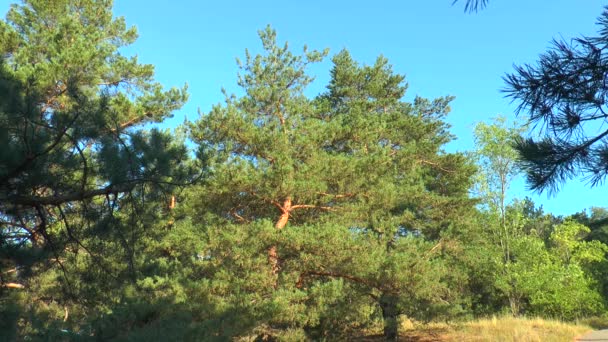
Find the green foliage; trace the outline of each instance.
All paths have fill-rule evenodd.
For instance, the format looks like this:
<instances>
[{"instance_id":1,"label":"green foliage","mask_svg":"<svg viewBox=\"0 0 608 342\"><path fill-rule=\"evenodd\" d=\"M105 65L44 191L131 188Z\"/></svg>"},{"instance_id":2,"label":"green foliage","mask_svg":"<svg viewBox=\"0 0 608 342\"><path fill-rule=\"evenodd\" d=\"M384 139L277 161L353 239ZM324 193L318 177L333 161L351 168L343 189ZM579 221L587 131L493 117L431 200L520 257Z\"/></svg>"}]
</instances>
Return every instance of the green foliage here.
<instances>
[{"instance_id":1,"label":"green foliage","mask_svg":"<svg viewBox=\"0 0 608 342\"><path fill-rule=\"evenodd\" d=\"M483 204L491 211L501 211L501 217L505 215L504 210L507 194L510 184L520 171L517 162L518 153L513 147L517 136L525 130L525 126L520 126L516 124L507 124L505 117L498 116L494 118L492 123L488 124L481 122L476 125L474 132L476 147L473 157L476 158L479 169L477 175L474 191L475 195L479 196Z\"/></svg>"},{"instance_id":2,"label":"green foliage","mask_svg":"<svg viewBox=\"0 0 608 342\"><path fill-rule=\"evenodd\" d=\"M533 221L542 219L542 216L530 217L522 214L522 205L508 207L508 223L520 222L516 225L510 241L510 258L506 261L497 253L494 257L494 272L491 276L496 293L489 289L483 290L498 298L504 296L508 301L511 313L515 315L522 314L543 316L570 320L600 313L604 311L604 301L599 290L598 283L594 278L593 269L605 261L606 246L598 242L590 243L583 240L588 228L570 221L552 225L550 236L546 239L532 231L526 231L525 227L531 225ZM520 219L514 220L514 213Z\"/></svg>"},{"instance_id":3,"label":"green foliage","mask_svg":"<svg viewBox=\"0 0 608 342\"><path fill-rule=\"evenodd\" d=\"M184 146L174 146L167 132L156 131L146 132L134 128L150 122L159 122L181 106L186 99L185 89L174 89L164 92L160 84L153 81L153 66L137 64L137 58L127 58L119 53L119 49L133 42L137 36L134 29L127 29L122 18L112 18L111 1L64 1L50 2L44 1L28 1L12 7L1 27L3 36L11 37L10 44L5 44L0 65L2 83L6 90L0 113L2 128L2 144L0 178L0 203L3 215L11 226L36 231L31 214L50 225L54 223L46 212L71 203L89 201L98 196L130 192L139 183L168 181L180 174L180 162L186 159ZM27 223L18 223L22 219Z\"/></svg>"},{"instance_id":4,"label":"green foliage","mask_svg":"<svg viewBox=\"0 0 608 342\"><path fill-rule=\"evenodd\" d=\"M586 241L582 240L591 232L591 229L583 225L570 220L567 220L555 228L551 236L551 241L556 251L566 263L575 263L584 266L603 261L608 250L608 246L599 241Z\"/></svg>"},{"instance_id":5,"label":"green foliage","mask_svg":"<svg viewBox=\"0 0 608 342\"><path fill-rule=\"evenodd\" d=\"M572 319L601 314L605 309L608 267L604 235L605 209L564 219L547 214L528 199L507 204L507 190L518 169L512 144L522 128L508 126L503 118L476 127L476 154L447 153L441 148L453 139L445 120L452 97L403 101L408 86L403 75L396 74L386 58L379 56L372 65L359 65L346 50L335 55L326 91L311 99L303 94L313 79L306 71L311 64L322 61L329 52L304 49L300 55L277 43L276 32L269 27L259 32L264 52L239 61L241 96L225 94L225 101L176 132L142 129L143 125L162 121L186 101L185 89L164 90L153 78L153 67L119 53L136 39L136 31L111 14L112 1L30 0L13 6L0 26L0 145L0 211L0 336L15 340L193 341L258 340L345 340L382 327L385 339L397 339L400 314L421 322L510 312ZM197 148L196 159L185 148L189 138Z\"/></svg>"},{"instance_id":6,"label":"green foliage","mask_svg":"<svg viewBox=\"0 0 608 342\"><path fill-rule=\"evenodd\" d=\"M506 127L504 119L498 117L493 125L479 124L475 130L477 148L475 155L480 169L473 192L481 199L482 211L478 221L484 228L481 233L487 239L486 243L476 241L490 260L466 261L476 278L471 283L480 296L473 299L473 310L484 312L503 307L502 301L507 301L512 315L529 314L566 319L578 318L599 313L604 307L593 272L605 260L606 246L597 241L587 242L583 240L590 232L589 228L569 220L563 222L543 214L542 209L536 209L530 200L515 201L510 205L505 204L510 181L518 174L517 153L513 146L517 138L524 128ZM479 277L486 282L479 283ZM487 246L487 241L495 246Z\"/></svg>"},{"instance_id":7,"label":"green foliage","mask_svg":"<svg viewBox=\"0 0 608 342\"><path fill-rule=\"evenodd\" d=\"M587 236L587 240L597 240L604 243L604 244L608 244L608 211L606 208L596 207L591 207L589 213L585 211L572 215L573 220L582 224L590 228L591 232Z\"/></svg>"},{"instance_id":8,"label":"green foliage","mask_svg":"<svg viewBox=\"0 0 608 342\"><path fill-rule=\"evenodd\" d=\"M312 100L304 97L303 90L311 79L306 73L306 66L321 59L327 52L305 51L302 56L293 55L286 46L277 46L275 32L268 28L260 33L265 54L254 57L247 54L245 62L240 64L239 84L243 89L244 97L226 96L226 101L190 125L191 135L200 147L200 155L209 162L206 184L191 190L188 201L199 226L212 240L221 232L224 250L232 250L230 259L220 259L212 279L228 284L221 296L235 306L243 302L256 304L237 311L259 313L253 318L257 325L249 333L280 337L300 331L321 338L363 327L375 317L383 316L388 329L396 329L396 316L403 313L422 319L437 316L450 296L445 283L447 272L439 256L444 248L440 233L449 227L461 227L458 222L464 211L473 209L467 193L473 168L463 155L441 153L441 146L453 139L443 118L449 110L450 97L428 100L417 97L412 104L401 101L407 87L403 76L394 74L387 60L380 56L372 66L359 66L345 50L334 56L328 91ZM261 222L266 222L264 231L251 236ZM239 248L246 241L247 250ZM208 255L215 260L216 251Z\"/></svg>"},{"instance_id":9,"label":"green foliage","mask_svg":"<svg viewBox=\"0 0 608 342\"><path fill-rule=\"evenodd\" d=\"M185 88L165 91L154 79L153 66L138 63L137 58L122 56L120 49L134 42L137 36L135 29L126 27L124 19L112 17L112 1L33 0L12 6L4 20L0 22L0 144L3 148L0 152L0 297L8 303L3 313L14 318L12 306L18 308L16 336L21 339L63 339L75 334L90 334L90 317L106 312L120 300L125 283L137 282L138 260L151 227L161 227L169 222L167 206L177 187L191 181L193 173L184 140L175 139L169 131L141 129L146 124L160 122L182 106L187 97ZM23 291L22 295L14 296L8 291Z\"/></svg>"}]
</instances>

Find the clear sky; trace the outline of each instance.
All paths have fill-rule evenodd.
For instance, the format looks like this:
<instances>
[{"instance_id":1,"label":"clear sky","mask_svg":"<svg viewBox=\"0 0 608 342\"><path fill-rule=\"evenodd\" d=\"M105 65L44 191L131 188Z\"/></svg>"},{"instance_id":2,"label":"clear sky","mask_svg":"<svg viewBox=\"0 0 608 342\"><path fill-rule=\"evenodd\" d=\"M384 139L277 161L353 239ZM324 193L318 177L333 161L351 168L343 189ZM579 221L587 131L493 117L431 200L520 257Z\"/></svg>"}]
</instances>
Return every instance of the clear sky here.
<instances>
[{"instance_id":1,"label":"clear sky","mask_svg":"<svg viewBox=\"0 0 608 342\"><path fill-rule=\"evenodd\" d=\"M409 83L408 100L417 95L430 98L446 95L457 96L448 119L458 140L447 146L447 151L465 151L473 148L472 128L476 122L485 121L499 114L512 118L515 107L498 91L505 85L500 77L513 70L513 64L532 63L546 49L553 38L569 38L581 35L593 35L596 31L595 22L606 1L593 0L490 0L488 8L476 14L463 14L463 3L451 6L452 0L392 0L388 1L328 0L291 1L285 0L229 1L161 0L115 0L115 14L126 18L127 23L138 28L141 38L125 53L136 53L142 62L155 64L158 80L168 87L189 83L190 101L167 125L174 128L186 118L193 120L198 117L197 108L204 112L222 100L221 87L236 93L236 57L243 57L245 47L254 53L261 49L256 31L269 24L277 30L279 42L288 41L295 52L305 44L314 49L330 48L330 56L346 47L359 62L372 63L380 53L389 59L397 72L405 74ZM510 191L512 197L530 196L548 211L557 214L569 214L594 206L608 206L605 194L607 184L593 189L578 181L568 182L556 196L538 195L526 191L522 178L514 183ZM329 77L330 64L328 60L310 69L317 79L307 92L311 97L323 91ZM5 13L12 1L0 0L0 12Z\"/></svg>"}]
</instances>

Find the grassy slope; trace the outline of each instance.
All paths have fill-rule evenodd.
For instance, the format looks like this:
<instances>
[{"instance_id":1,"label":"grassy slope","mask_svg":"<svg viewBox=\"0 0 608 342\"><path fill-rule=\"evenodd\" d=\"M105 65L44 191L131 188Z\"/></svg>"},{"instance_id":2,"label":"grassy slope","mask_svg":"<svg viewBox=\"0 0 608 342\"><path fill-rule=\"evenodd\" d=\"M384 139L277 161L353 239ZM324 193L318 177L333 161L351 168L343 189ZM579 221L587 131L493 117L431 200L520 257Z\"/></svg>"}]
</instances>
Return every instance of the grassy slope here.
<instances>
[{"instance_id":1,"label":"grassy slope","mask_svg":"<svg viewBox=\"0 0 608 342\"><path fill-rule=\"evenodd\" d=\"M403 322L402 327L401 341L415 341L419 342L442 341L489 341L504 342L508 341L527 342L552 342L573 341L575 337L592 330L588 325L576 324L534 318L530 319L526 318L501 317L501 318L486 319L456 324L442 324L414 325L407 321Z\"/></svg>"}]
</instances>

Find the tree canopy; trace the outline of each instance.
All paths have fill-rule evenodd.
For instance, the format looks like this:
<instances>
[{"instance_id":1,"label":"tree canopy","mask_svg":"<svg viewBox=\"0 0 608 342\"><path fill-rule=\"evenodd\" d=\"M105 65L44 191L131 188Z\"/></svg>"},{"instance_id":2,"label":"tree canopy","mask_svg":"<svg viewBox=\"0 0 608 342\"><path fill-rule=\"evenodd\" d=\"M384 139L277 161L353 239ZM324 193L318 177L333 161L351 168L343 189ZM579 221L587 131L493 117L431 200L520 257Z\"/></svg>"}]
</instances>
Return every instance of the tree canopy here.
<instances>
[{"instance_id":1,"label":"tree canopy","mask_svg":"<svg viewBox=\"0 0 608 342\"><path fill-rule=\"evenodd\" d=\"M5 224L24 229L33 235L45 233L46 227L63 214L54 211L91 201L97 197L118 196L133 191L138 184L170 182L180 159L185 159L184 150L172 148L169 137L156 130L149 132L136 129L147 123L159 122L181 107L187 98L185 88L163 91L161 85L153 81L153 66L139 64L136 57L125 57L118 50L136 40L136 29L127 29L123 18L112 18L111 1L57 1L52 3L32 0L12 7L5 21L0 22L1 48L1 76L2 98L0 120L2 124L0 162L0 208Z\"/></svg>"},{"instance_id":2,"label":"tree canopy","mask_svg":"<svg viewBox=\"0 0 608 342\"><path fill-rule=\"evenodd\" d=\"M402 75L395 74L385 58L379 57L372 66L359 66L345 50L334 56L328 91L313 99L304 98L303 91L311 79L306 73L305 66L321 59L325 53L305 50L299 57L276 43L276 32L268 28L260 33L265 54L253 57L248 54L240 67L239 83L246 95L239 98L227 94L225 106L219 105L191 126L192 134L206 160L210 160L207 184L197 191L194 199L197 215L205 208L215 214L197 220L205 225L236 224L234 234L266 220L280 232L275 243L268 243L268 271L257 270L268 275L267 280L250 286L265 286L270 298L292 301L298 298L314 298L318 289L344 282L351 284L342 289L348 297L352 291L368 298L367 305L376 303L383 313L386 325L385 336L396 338L396 316L403 312L420 316L416 301L439 301L442 291L437 288L436 297L424 289L434 283L430 278L410 279L407 291L400 284L408 275L431 272L439 286L441 269L432 262L417 261L412 255L431 254L441 246L441 232L458 223L452 222L473 205L466 196L473 168L463 155L443 153L440 147L452 139L443 120L449 109L450 97L429 100L417 97L413 103L402 102L407 86ZM270 328L285 320L278 315L266 323ZM289 322L294 328L307 325L303 322ZM279 237L285 234L289 236L288 242Z\"/></svg>"},{"instance_id":3,"label":"tree canopy","mask_svg":"<svg viewBox=\"0 0 608 342\"><path fill-rule=\"evenodd\" d=\"M135 227L143 222L135 219L144 202L161 199L167 206L173 188L190 180L187 151L183 143L173 139L169 133L155 129L145 130L144 125L162 121L183 105L187 98L186 88L165 90L154 79L153 65L139 64L136 57L122 56L120 49L134 42L137 36L135 28L126 28L124 18L113 18L111 1L44 1L30 0L11 7L5 21L0 21L0 182L0 269L2 286L30 286L22 283L19 274L26 274L36 267L50 264L66 273L69 267L63 264L67 250L91 254L99 264L105 257L103 249L95 251L94 244L84 241L106 229L123 229L125 224ZM127 208L131 208L133 216L127 220Z\"/></svg>"},{"instance_id":4,"label":"tree canopy","mask_svg":"<svg viewBox=\"0 0 608 342\"><path fill-rule=\"evenodd\" d=\"M269 26L259 32L262 51L239 60L236 95L224 90L225 100L173 130L157 128L187 101L186 87L166 89L154 79L154 68L123 52L137 37L136 31L112 13L112 0L27 0L11 7L0 29L0 340L140 341L144 340L223 341L323 341L364 339L376 334L387 340L398 340L407 321L418 327L428 322L457 321L506 313L572 320L605 314L608 299L606 209L600 208L566 217L551 215L530 200L507 197L508 184L521 172L513 145L523 128L508 126L503 118L475 126L475 152L450 152L446 145L455 139L446 120L455 97L408 97L408 82L382 55L370 64L359 63L347 49L332 55L327 86L317 95L308 95L314 78L310 67L325 60L330 51L304 48L297 53ZM598 74L585 72L602 65L603 54L578 41L573 80L544 65L556 79L543 79L533 66L526 66L508 83L522 91L509 93L539 120L558 125L565 116L581 110L579 125L604 120L602 103L584 96L592 90L596 100L603 94ZM603 134L588 146L587 159L598 158L603 151ZM566 49L551 54L553 66L568 66ZM486 1L466 1L467 12L485 7ZM568 137L588 142L582 131L573 129ZM600 38L587 38L596 49L604 49ZM551 115L539 110L551 104Z\"/></svg>"}]
</instances>

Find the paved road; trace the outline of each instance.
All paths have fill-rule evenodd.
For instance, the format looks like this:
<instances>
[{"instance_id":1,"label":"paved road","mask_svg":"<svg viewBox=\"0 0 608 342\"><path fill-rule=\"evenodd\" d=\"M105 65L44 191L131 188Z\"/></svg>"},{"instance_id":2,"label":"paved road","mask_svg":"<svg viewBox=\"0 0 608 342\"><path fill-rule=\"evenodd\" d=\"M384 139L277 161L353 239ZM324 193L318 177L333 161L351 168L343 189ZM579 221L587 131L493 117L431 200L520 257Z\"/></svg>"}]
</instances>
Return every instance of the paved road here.
<instances>
[{"instance_id":1,"label":"paved road","mask_svg":"<svg viewBox=\"0 0 608 342\"><path fill-rule=\"evenodd\" d=\"M583 342L588 342L586 341L592 342L590 341L597 342L604 341L608 342L608 330L596 330L581 336L575 339L577 340L574 341Z\"/></svg>"}]
</instances>

